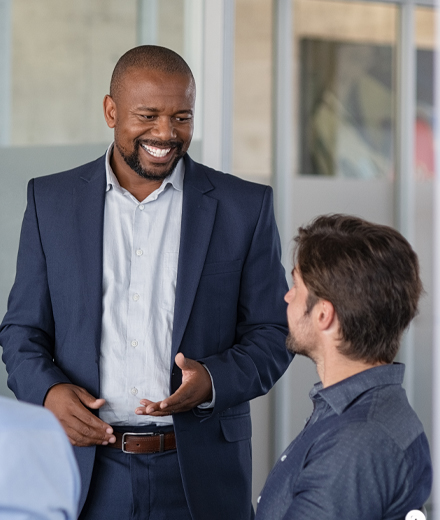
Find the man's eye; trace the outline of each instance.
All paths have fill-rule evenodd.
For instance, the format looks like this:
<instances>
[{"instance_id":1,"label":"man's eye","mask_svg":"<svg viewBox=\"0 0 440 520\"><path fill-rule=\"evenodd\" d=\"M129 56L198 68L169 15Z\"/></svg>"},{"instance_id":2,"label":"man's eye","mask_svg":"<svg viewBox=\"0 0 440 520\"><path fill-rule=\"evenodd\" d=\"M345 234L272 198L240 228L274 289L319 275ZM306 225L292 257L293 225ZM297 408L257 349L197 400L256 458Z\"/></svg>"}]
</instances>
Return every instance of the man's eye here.
<instances>
[{"instance_id":1,"label":"man's eye","mask_svg":"<svg viewBox=\"0 0 440 520\"><path fill-rule=\"evenodd\" d=\"M176 121L181 122L185 122L191 120L192 118L191 116L188 116L184 117L176 117Z\"/></svg>"}]
</instances>

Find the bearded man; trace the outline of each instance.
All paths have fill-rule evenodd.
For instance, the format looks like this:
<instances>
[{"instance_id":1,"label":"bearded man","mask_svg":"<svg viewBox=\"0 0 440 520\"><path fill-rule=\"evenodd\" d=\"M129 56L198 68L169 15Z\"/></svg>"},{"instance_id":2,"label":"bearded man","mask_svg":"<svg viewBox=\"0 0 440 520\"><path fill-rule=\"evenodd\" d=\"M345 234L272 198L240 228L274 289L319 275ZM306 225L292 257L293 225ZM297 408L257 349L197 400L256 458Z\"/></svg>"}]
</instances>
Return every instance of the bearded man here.
<instances>
[{"instance_id":1,"label":"bearded man","mask_svg":"<svg viewBox=\"0 0 440 520\"><path fill-rule=\"evenodd\" d=\"M393 362L398 350L401 337L415 315L422 287L417 256L403 236L392 228L367 222L359 218L343 215L320 216L307 227L300 228L296 241L296 252L292 288L286 295L289 334L287 344L289 350L308 357L315 363L321 382L315 385L310 394L313 404L313 412L304 429L282 455L269 476L259 500L256 516L257 520L401 520L411 511L420 509L431 493L432 473L428 442L421 423L409 404L402 384L405 366Z\"/></svg>"},{"instance_id":2,"label":"bearded man","mask_svg":"<svg viewBox=\"0 0 440 520\"><path fill-rule=\"evenodd\" d=\"M115 138L104 157L70 171L32 180L28 188L28 202L22 229L16 278L0 333L10 386L20 399L44 405L57 416L74 446L82 478L81 519L219 520L252 518L251 491L251 425L249 400L268 391L286 369L292 357L283 348L287 332L284 301L285 279L280 260L280 245L273 213L272 190L213 170L191 160L187 153L192 138L196 89L193 76L186 62L171 50L156 46L140 46L129 51L117 62L104 103L104 117Z\"/></svg>"}]
</instances>

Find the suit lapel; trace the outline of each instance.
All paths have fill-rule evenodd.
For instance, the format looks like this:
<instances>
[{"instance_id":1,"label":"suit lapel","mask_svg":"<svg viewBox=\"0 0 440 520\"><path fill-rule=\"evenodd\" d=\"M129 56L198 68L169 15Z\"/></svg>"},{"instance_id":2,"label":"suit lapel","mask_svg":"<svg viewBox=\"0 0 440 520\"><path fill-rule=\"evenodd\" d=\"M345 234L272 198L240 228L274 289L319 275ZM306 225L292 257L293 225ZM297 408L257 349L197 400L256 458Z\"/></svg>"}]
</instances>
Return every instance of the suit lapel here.
<instances>
[{"instance_id":1,"label":"suit lapel","mask_svg":"<svg viewBox=\"0 0 440 520\"><path fill-rule=\"evenodd\" d=\"M76 198L74 205L76 228L76 247L80 268L80 277L83 288L82 292L85 299L85 305L88 310L88 322L93 324L95 345L98 351L100 345L102 310L102 284L103 262L103 228L106 178L104 156L87 167L79 178L75 193Z\"/></svg>"},{"instance_id":2,"label":"suit lapel","mask_svg":"<svg viewBox=\"0 0 440 520\"><path fill-rule=\"evenodd\" d=\"M217 207L217 200L205 195L214 188L202 168L194 163L189 157L185 155L185 170L180 247L178 267L172 346L172 363L179 348L189 318L211 238ZM83 292L90 322L94 324L95 345L99 352L101 336L102 302L103 242L104 211L106 178L104 156L86 168L78 181L78 185L75 194L76 248L80 264Z\"/></svg>"},{"instance_id":3,"label":"suit lapel","mask_svg":"<svg viewBox=\"0 0 440 520\"><path fill-rule=\"evenodd\" d=\"M216 214L217 200L206 195L206 193L214 189L211 183L202 168L194 163L189 157L185 155L185 172L183 198L181 233L175 303L172 349L172 364L178 350L190 315L209 245Z\"/></svg>"}]
</instances>

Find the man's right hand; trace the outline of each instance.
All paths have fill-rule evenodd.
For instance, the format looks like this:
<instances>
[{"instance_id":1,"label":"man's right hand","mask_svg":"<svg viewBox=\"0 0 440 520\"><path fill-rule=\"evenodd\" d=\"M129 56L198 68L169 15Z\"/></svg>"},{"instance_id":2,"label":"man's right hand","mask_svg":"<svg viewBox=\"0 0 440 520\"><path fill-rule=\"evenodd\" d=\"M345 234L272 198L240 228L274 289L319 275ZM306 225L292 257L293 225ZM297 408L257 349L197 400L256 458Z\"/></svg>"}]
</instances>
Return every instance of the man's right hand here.
<instances>
[{"instance_id":1,"label":"man's right hand","mask_svg":"<svg viewBox=\"0 0 440 520\"><path fill-rule=\"evenodd\" d=\"M84 389L78 386L71 384L58 384L49 389L44 402L44 406L53 412L63 427L72 445L77 446L105 445L116 442L112 427L101 420L89 411L87 408L94 409L98 409L105 403L105 399L97 399L90 394Z\"/></svg>"}]
</instances>

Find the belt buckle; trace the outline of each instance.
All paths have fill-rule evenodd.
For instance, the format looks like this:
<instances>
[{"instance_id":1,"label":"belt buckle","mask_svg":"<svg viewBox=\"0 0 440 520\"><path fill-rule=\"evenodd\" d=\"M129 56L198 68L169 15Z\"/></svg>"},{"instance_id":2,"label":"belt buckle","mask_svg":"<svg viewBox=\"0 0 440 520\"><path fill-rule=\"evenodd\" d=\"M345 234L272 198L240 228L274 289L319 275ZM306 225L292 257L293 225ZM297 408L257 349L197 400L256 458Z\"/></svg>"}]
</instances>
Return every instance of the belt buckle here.
<instances>
[{"instance_id":1,"label":"belt buckle","mask_svg":"<svg viewBox=\"0 0 440 520\"><path fill-rule=\"evenodd\" d=\"M122 444L121 448L124 453L129 454L140 454L137 452L135 452L127 450L125 448L126 441L125 440L126 436L159 436L160 438L160 444L159 451L157 451L161 453L164 452L164 435L166 435L162 432L143 432L139 433L131 432L125 432L122 436ZM151 452L154 453L158 453L156 452Z\"/></svg>"}]
</instances>

